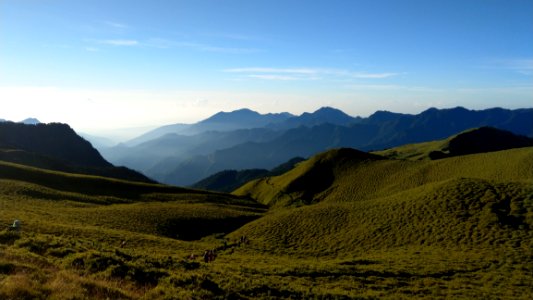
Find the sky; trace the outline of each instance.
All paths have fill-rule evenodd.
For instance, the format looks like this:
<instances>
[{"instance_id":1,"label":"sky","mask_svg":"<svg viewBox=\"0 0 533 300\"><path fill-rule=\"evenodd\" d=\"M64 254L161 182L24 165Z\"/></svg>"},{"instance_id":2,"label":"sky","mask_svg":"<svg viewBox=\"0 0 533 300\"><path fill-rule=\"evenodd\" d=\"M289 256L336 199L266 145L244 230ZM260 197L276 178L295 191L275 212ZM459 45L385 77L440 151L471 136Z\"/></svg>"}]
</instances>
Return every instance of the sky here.
<instances>
[{"instance_id":1,"label":"sky","mask_svg":"<svg viewBox=\"0 0 533 300\"><path fill-rule=\"evenodd\" d=\"M323 106L334 106L353 116L368 116L378 109L407 113L418 113L430 107L444 108L462 106L473 110L492 107L517 108L533 106L533 0L463 0L459 1L395 0L282 0L189 0L145 0L0 0L0 118L18 121L32 116L43 122L61 122L69 124L78 131L101 135L131 128L142 130L166 124L196 122L217 112L248 108L262 113L287 111L296 114L313 111Z\"/></svg>"}]
</instances>

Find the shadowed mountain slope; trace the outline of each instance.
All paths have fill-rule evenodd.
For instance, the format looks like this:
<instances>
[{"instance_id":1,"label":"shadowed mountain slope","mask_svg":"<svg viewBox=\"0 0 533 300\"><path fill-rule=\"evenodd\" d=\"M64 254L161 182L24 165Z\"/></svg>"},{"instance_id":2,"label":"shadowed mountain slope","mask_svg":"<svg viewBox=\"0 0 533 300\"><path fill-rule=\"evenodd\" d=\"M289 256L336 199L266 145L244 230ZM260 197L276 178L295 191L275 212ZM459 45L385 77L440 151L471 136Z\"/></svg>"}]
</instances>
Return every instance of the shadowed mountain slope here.
<instances>
[{"instance_id":1,"label":"shadowed mountain slope","mask_svg":"<svg viewBox=\"0 0 533 300\"><path fill-rule=\"evenodd\" d=\"M0 159L6 161L49 169L75 173L98 175L148 182L154 181L139 173L124 167L115 167L104 159L97 150L93 148L91 144L76 134L68 125L56 123L31 125L11 122L2 122L0 126Z\"/></svg>"}]
</instances>

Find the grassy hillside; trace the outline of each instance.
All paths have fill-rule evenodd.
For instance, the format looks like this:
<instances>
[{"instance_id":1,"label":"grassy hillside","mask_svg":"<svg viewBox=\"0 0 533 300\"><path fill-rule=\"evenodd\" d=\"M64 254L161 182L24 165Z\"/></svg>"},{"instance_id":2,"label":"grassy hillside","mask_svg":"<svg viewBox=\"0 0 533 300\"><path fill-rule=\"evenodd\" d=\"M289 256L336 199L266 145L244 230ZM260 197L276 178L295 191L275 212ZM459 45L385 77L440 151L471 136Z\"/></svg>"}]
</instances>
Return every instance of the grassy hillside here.
<instances>
[{"instance_id":1,"label":"grassy hillside","mask_svg":"<svg viewBox=\"0 0 533 300\"><path fill-rule=\"evenodd\" d=\"M439 298L443 288L448 291L447 298L527 298L533 296L529 288L533 283L530 275L533 270L533 147L494 152L461 156L430 161L389 160L348 149L332 150L316 156L283 175L252 182L235 191L236 195L248 195L274 207L265 217L249 223L230 235L231 237L245 235L255 241L254 246L280 256L310 257L328 255L332 257L359 257L353 264L364 274L377 277L380 282L395 281L393 290L400 291L399 285L411 286L408 281L422 275L428 282L421 285L426 291L423 297ZM379 269L387 261L394 266L392 273L363 271L361 265L376 264L371 270ZM373 257L377 260L361 261L360 257ZM433 289L428 286L441 286Z\"/></svg>"},{"instance_id":2,"label":"grassy hillside","mask_svg":"<svg viewBox=\"0 0 533 300\"><path fill-rule=\"evenodd\" d=\"M272 251L292 251L302 254L335 254L353 251L363 251L413 246L436 246L446 248L463 248L480 247L489 249L498 247L515 248L514 251L529 251L533 245L533 235L530 229L533 225L533 181L524 182L502 183L493 180L471 179L452 179L441 182L428 184L402 192L370 200L340 203L336 202L323 202L318 204L272 213L244 227L234 234L246 234Z\"/></svg>"},{"instance_id":3,"label":"grassy hillside","mask_svg":"<svg viewBox=\"0 0 533 300\"><path fill-rule=\"evenodd\" d=\"M421 186L421 185L458 178L472 178L503 181L531 181L533 174L533 147L524 148L488 153L461 156L435 161L420 161L392 160L351 149L341 149L328 151L318 155L302 163L292 170L282 175L268 178L261 179L250 182L233 192L235 195L249 196L264 204L279 206L306 204L323 201L343 202L379 198Z\"/></svg>"},{"instance_id":4,"label":"grassy hillside","mask_svg":"<svg viewBox=\"0 0 533 300\"><path fill-rule=\"evenodd\" d=\"M301 163L285 174L253 182L234 192L241 196L49 171L8 163L0 163L0 220L6 227L16 219L23 220L21 234L0 229L0 299L11 299L361 299L451 298L456 299L530 299L533 295L533 251L533 147L425 161L394 160L350 149L340 149L326 152ZM217 257L214 262L204 263L201 256L205 249L217 249ZM272 207L268 212L265 207L241 195L251 195ZM237 242L242 235L250 241L241 245ZM193 253L200 258L188 258Z\"/></svg>"},{"instance_id":5,"label":"grassy hillside","mask_svg":"<svg viewBox=\"0 0 533 300\"><path fill-rule=\"evenodd\" d=\"M1 219L7 222L10 219L21 219L31 224L34 214L27 212L53 209L54 218L49 223L90 225L179 238L184 239L197 239L216 232L229 232L258 217L263 213L264 209L255 202L225 194L220 194L181 188L119 180L100 177L70 174L45 170L8 163L0 162L0 192L3 196L3 213L7 219ZM22 209L25 213L12 213Z\"/></svg>"},{"instance_id":6,"label":"grassy hillside","mask_svg":"<svg viewBox=\"0 0 533 300\"><path fill-rule=\"evenodd\" d=\"M480 153L498 151L509 149L533 146L533 139L527 137L514 134L511 132L490 127L482 127L480 128L470 129L442 140L428 142L422 143L405 145L385 150L372 152L390 158L399 159L420 160L437 159L468 154Z\"/></svg>"}]
</instances>

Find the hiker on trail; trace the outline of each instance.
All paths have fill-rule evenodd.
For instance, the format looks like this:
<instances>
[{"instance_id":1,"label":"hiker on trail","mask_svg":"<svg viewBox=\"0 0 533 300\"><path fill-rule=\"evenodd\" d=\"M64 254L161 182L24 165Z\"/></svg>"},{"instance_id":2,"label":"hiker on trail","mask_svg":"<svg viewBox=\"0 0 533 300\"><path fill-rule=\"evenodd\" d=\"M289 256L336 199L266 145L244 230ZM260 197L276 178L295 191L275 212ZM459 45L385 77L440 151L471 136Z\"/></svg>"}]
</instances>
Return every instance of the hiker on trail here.
<instances>
[{"instance_id":1,"label":"hiker on trail","mask_svg":"<svg viewBox=\"0 0 533 300\"><path fill-rule=\"evenodd\" d=\"M203 256L204 262L207 263L209 262L209 250L205 250Z\"/></svg>"},{"instance_id":2,"label":"hiker on trail","mask_svg":"<svg viewBox=\"0 0 533 300\"><path fill-rule=\"evenodd\" d=\"M126 244L126 240L123 240L120 245L120 248L124 248L124 247Z\"/></svg>"},{"instance_id":3,"label":"hiker on trail","mask_svg":"<svg viewBox=\"0 0 533 300\"><path fill-rule=\"evenodd\" d=\"M14 220L13 225L12 224L9 228L9 230L14 231L18 233L20 233L21 227L21 221L19 220Z\"/></svg>"}]
</instances>

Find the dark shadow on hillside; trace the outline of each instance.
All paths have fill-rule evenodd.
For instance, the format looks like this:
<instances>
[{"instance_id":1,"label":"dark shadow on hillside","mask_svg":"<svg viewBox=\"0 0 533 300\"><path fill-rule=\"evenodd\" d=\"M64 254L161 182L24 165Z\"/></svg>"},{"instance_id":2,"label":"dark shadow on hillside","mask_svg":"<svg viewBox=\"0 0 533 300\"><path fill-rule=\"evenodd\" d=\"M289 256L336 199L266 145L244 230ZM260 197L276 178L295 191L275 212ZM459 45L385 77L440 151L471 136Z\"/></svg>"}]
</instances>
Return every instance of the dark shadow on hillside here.
<instances>
[{"instance_id":1,"label":"dark shadow on hillside","mask_svg":"<svg viewBox=\"0 0 533 300\"><path fill-rule=\"evenodd\" d=\"M198 240L209 235L221 233L226 234L236 230L246 224L260 217L258 216L241 216L237 217L233 217L220 219L191 218L193 219L173 219L167 220L157 225L156 227L158 234L172 238L188 241Z\"/></svg>"},{"instance_id":2,"label":"dark shadow on hillside","mask_svg":"<svg viewBox=\"0 0 533 300\"><path fill-rule=\"evenodd\" d=\"M524 216L517 216L511 214L511 199L505 199L502 201L491 205L491 211L496 214L499 224L503 226L508 226L514 229L518 229L520 228L527 229L529 228L528 224L524 222L525 220Z\"/></svg>"},{"instance_id":3,"label":"dark shadow on hillside","mask_svg":"<svg viewBox=\"0 0 533 300\"><path fill-rule=\"evenodd\" d=\"M514 134L511 132L490 127L482 127L480 128L461 133L449 141L448 146L442 151L432 151L429 155L430 159L434 160L443 158L470 154L491 152L516 148L528 147L533 146L533 139L527 137Z\"/></svg>"},{"instance_id":4,"label":"dark shadow on hillside","mask_svg":"<svg viewBox=\"0 0 533 300\"><path fill-rule=\"evenodd\" d=\"M343 270L307 270L309 271L301 270L293 270L286 272L275 274L281 276L290 276L318 278L326 277L329 278L337 278L347 276L363 278L369 278L373 277L386 278L412 279L419 278L430 278L449 279L455 275L479 272L482 268L471 269L465 270L453 269L430 273L420 273L401 271L395 271L397 272L389 271L365 270L359 270L353 267Z\"/></svg>"}]
</instances>

